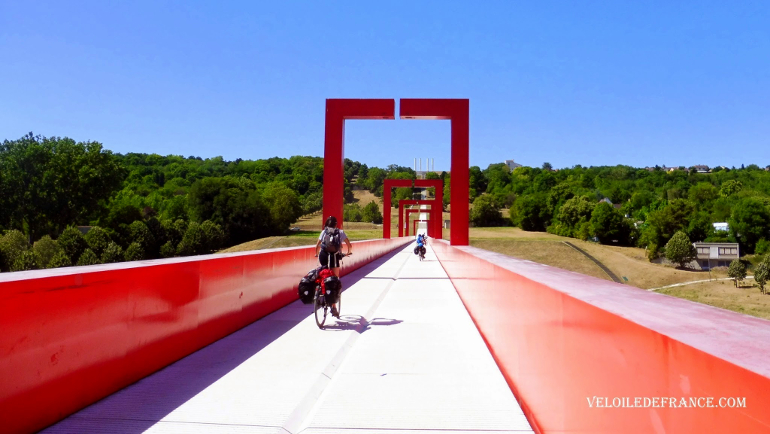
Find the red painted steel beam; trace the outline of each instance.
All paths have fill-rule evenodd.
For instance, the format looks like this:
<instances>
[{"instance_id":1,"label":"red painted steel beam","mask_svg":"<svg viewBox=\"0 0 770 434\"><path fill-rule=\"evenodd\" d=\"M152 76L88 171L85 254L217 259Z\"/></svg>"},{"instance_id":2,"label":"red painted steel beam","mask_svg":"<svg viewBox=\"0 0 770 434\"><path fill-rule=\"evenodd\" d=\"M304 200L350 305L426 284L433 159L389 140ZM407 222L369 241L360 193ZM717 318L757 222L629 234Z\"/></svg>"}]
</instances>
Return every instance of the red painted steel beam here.
<instances>
[{"instance_id":1,"label":"red painted steel beam","mask_svg":"<svg viewBox=\"0 0 770 434\"><path fill-rule=\"evenodd\" d=\"M404 214L403 210L405 205L431 205L431 218L435 220L436 216L436 212L441 212L441 202L438 202L435 198L430 200L399 200L399 237L404 236ZM429 234L431 238L434 236Z\"/></svg>"},{"instance_id":2,"label":"red painted steel beam","mask_svg":"<svg viewBox=\"0 0 770 434\"><path fill-rule=\"evenodd\" d=\"M306 271L318 264L311 246L269 252L226 254L81 267L0 274L0 433L35 432L241 328L297 299L296 286ZM346 259L342 272L346 274L407 243L406 239L354 241L356 254Z\"/></svg>"},{"instance_id":3,"label":"red painted steel beam","mask_svg":"<svg viewBox=\"0 0 770 434\"><path fill-rule=\"evenodd\" d=\"M439 200L439 205L441 208L441 212L437 214L439 218L432 220L430 226L432 229L432 233L431 238L440 239L444 238L442 229L443 225L443 181L439 179L437 180L428 180L424 179L422 180L415 180L415 187L422 187L435 188L435 198Z\"/></svg>"},{"instance_id":4,"label":"red painted steel beam","mask_svg":"<svg viewBox=\"0 0 770 434\"><path fill-rule=\"evenodd\" d=\"M405 237L411 236L408 230L409 226L410 218L411 214L416 213L425 213L429 215L429 217L433 217L433 209L429 210L413 209L405 209L405 218L406 222L405 223L406 230ZM428 229L428 235L432 238L431 233L432 229L429 224ZM429 221L431 220L418 220L420 221ZM435 206L432 203L431 207ZM416 236L416 230L415 232Z\"/></svg>"},{"instance_id":5,"label":"red painted steel beam","mask_svg":"<svg viewBox=\"0 0 770 434\"><path fill-rule=\"evenodd\" d=\"M324 221L329 216L335 216L338 220L338 227L343 229L344 179L344 128L346 120L395 119L395 99L326 99L324 167L323 206Z\"/></svg>"},{"instance_id":6,"label":"red painted steel beam","mask_svg":"<svg viewBox=\"0 0 770 434\"><path fill-rule=\"evenodd\" d=\"M383 239L391 239L391 229L390 224L391 224L392 192L392 188L410 188L414 185L412 180L389 179L385 179L383 183Z\"/></svg>"},{"instance_id":7,"label":"red painted steel beam","mask_svg":"<svg viewBox=\"0 0 770 434\"><path fill-rule=\"evenodd\" d=\"M770 364L770 322L702 304L651 292L471 247L454 247L437 240L432 247L535 431L541 433L770 433ZM707 405L706 397L714 397L713 408L672 408L660 399L670 397L697 405ZM745 398L745 407L719 407L719 398ZM636 397L651 400L636 408ZM613 398L626 400L613 405ZM596 397L606 401L596 405Z\"/></svg>"},{"instance_id":8,"label":"red painted steel beam","mask_svg":"<svg viewBox=\"0 0 770 434\"><path fill-rule=\"evenodd\" d=\"M450 179L451 185L450 218L451 222L450 239L452 245L468 245L469 241L469 99L400 99L400 119L426 119L451 120L451 158Z\"/></svg>"}]
</instances>

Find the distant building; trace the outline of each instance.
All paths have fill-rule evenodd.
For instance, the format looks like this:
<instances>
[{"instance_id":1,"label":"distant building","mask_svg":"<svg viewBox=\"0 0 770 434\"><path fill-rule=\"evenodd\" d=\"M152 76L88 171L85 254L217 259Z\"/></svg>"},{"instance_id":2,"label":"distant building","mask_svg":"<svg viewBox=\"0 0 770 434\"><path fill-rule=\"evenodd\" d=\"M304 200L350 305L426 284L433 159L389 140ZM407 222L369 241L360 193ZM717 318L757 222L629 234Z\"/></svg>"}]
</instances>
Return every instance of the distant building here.
<instances>
[{"instance_id":1,"label":"distant building","mask_svg":"<svg viewBox=\"0 0 770 434\"><path fill-rule=\"evenodd\" d=\"M729 230L729 224L726 222L719 222L717 223L713 223L714 230L720 232L718 231L728 232Z\"/></svg>"},{"instance_id":2,"label":"distant building","mask_svg":"<svg viewBox=\"0 0 770 434\"><path fill-rule=\"evenodd\" d=\"M505 162L504 162L511 172L512 171L517 167L521 167L522 165L517 163L513 160L512 159L510 160L505 160Z\"/></svg>"},{"instance_id":3,"label":"distant building","mask_svg":"<svg viewBox=\"0 0 770 434\"><path fill-rule=\"evenodd\" d=\"M697 242L692 244L694 245L697 253L697 261L701 268L705 270L715 267L727 267L731 261L740 257L739 248L739 243L707 243Z\"/></svg>"},{"instance_id":4,"label":"distant building","mask_svg":"<svg viewBox=\"0 0 770 434\"><path fill-rule=\"evenodd\" d=\"M708 166L704 165L696 165L691 167L697 171L697 173L710 173L710 169Z\"/></svg>"},{"instance_id":5,"label":"distant building","mask_svg":"<svg viewBox=\"0 0 770 434\"><path fill-rule=\"evenodd\" d=\"M606 198L601 199L600 202L604 202L614 207L614 205L611 200L605 197Z\"/></svg>"}]
</instances>

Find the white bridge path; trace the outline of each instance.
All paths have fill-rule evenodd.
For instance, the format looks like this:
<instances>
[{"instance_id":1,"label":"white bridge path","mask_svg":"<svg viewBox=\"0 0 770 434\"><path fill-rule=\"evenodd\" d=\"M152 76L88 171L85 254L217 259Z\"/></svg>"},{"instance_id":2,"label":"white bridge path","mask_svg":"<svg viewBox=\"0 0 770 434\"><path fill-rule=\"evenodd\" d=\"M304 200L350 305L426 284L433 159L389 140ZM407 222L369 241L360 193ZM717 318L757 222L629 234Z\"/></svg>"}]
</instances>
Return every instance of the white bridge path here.
<instances>
[{"instance_id":1,"label":"white bridge path","mask_svg":"<svg viewBox=\"0 0 770 434\"><path fill-rule=\"evenodd\" d=\"M310 306L296 302L220 340L48 428L44 433L306 433L310 434L341 433L417 434L422 433L529 433L533 431L448 278L429 246L425 262L412 254L413 244L343 277L342 319L327 318L326 330L317 329Z\"/></svg>"}]
</instances>

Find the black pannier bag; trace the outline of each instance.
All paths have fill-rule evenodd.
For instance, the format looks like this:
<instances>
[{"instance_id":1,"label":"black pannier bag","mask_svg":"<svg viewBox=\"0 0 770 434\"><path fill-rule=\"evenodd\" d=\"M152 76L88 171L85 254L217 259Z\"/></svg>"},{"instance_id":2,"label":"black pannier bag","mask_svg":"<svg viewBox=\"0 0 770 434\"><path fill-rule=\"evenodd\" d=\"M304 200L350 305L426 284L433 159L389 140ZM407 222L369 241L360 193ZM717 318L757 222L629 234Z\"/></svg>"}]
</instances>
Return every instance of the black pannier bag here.
<instances>
[{"instance_id":1,"label":"black pannier bag","mask_svg":"<svg viewBox=\"0 0 770 434\"><path fill-rule=\"evenodd\" d=\"M299 297L303 304L312 304L314 299L316 284L315 280L311 280L306 277L301 279L298 287L298 291Z\"/></svg>"},{"instance_id":2,"label":"black pannier bag","mask_svg":"<svg viewBox=\"0 0 770 434\"><path fill-rule=\"evenodd\" d=\"M318 280L318 276L320 272L324 267L325 266L321 266L316 268L312 269L306 274L305 278L311 281L315 282Z\"/></svg>"},{"instance_id":3,"label":"black pannier bag","mask_svg":"<svg viewBox=\"0 0 770 434\"><path fill-rule=\"evenodd\" d=\"M325 300L327 304L332 304L337 302L337 298L340 292L341 288L341 282L339 278L335 276L331 276L326 278L323 283L325 291Z\"/></svg>"},{"instance_id":4,"label":"black pannier bag","mask_svg":"<svg viewBox=\"0 0 770 434\"><path fill-rule=\"evenodd\" d=\"M424 246L420 248L421 251L424 256L426 253L426 249Z\"/></svg>"},{"instance_id":5,"label":"black pannier bag","mask_svg":"<svg viewBox=\"0 0 770 434\"><path fill-rule=\"evenodd\" d=\"M418 255L419 251L419 247L416 246L414 249L414 255Z\"/></svg>"}]
</instances>

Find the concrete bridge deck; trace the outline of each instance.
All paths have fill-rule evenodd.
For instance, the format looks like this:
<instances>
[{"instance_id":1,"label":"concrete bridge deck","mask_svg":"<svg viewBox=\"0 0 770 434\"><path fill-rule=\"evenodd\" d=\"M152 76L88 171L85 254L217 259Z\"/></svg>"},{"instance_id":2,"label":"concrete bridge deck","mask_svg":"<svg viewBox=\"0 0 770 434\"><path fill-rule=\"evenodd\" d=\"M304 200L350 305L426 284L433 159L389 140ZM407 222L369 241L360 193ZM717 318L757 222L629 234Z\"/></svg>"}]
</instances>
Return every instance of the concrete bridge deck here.
<instances>
[{"instance_id":1,"label":"concrete bridge deck","mask_svg":"<svg viewBox=\"0 0 770 434\"><path fill-rule=\"evenodd\" d=\"M430 246L424 263L412 254L413 244L368 265L343 278L342 319L327 319L327 329L319 331L311 314L312 307L298 301L226 337L46 429L44 433L315 433L454 433L529 433L533 431Z\"/></svg>"}]
</instances>

